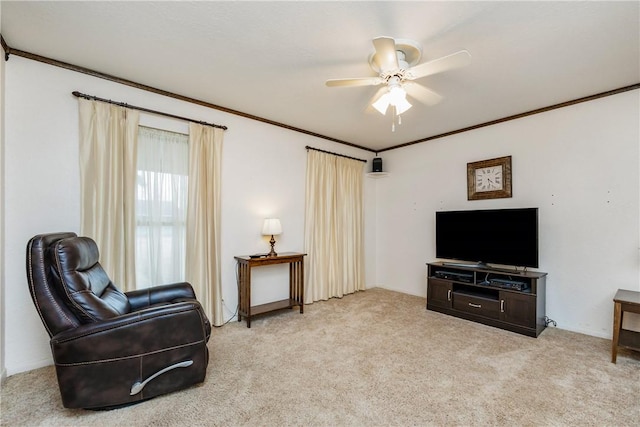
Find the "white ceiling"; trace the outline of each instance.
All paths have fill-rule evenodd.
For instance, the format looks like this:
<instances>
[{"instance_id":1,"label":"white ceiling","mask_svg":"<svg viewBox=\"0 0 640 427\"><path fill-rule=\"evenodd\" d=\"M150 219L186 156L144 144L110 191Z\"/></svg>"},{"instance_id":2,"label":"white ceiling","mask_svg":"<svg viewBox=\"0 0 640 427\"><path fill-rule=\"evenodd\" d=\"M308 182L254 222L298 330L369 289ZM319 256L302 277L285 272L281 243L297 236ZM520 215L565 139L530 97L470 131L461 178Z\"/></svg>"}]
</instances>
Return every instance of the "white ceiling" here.
<instances>
[{"instance_id":1,"label":"white ceiling","mask_svg":"<svg viewBox=\"0 0 640 427\"><path fill-rule=\"evenodd\" d=\"M361 146L375 151L524 112L640 83L640 2L457 2L219 2L17 2L1 1L2 33L8 47L73 64ZM402 116L402 125L391 131L392 117L363 111L377 87L329 88L324 85L325 79L376 76L366 61L373 50L372 39L378 36L411 39L422 44L423 62L465 49L472 55L471 66L420 79L420 83L445 96L440 104L430 107L417 104Z\"/></svg>"}]
</instances>

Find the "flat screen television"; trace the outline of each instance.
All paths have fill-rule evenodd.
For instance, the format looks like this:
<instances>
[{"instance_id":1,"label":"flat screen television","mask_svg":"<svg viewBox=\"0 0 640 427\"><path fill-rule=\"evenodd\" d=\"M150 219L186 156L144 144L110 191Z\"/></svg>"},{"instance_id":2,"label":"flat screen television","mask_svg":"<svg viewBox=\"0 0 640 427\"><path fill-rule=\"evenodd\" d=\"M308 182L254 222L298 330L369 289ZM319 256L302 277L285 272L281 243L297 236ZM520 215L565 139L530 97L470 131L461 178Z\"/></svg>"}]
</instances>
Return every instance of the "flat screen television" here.
<instances>
[{"instance_id":1,"label":"flat screen television","mask_svg":"<svg viewBox=\"0 0 640 427\"><path fill-rule=\"evenodd\" d=\"M513 209L450 211L436 211L436 258L447 259L477 263L472 266L482 267L489 263L521 267L538 267L538 208L519 208Z\"/></svg>"}]
</instances>

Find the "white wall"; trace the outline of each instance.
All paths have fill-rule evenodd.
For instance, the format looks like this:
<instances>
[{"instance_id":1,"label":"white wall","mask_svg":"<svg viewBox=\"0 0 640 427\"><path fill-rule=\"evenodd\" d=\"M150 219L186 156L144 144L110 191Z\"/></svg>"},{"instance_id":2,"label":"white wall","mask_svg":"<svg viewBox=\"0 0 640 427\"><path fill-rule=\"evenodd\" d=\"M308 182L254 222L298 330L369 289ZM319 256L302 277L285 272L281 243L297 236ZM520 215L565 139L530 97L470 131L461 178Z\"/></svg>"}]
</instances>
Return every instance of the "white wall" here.
<instances>
[{"instance_id":1,"label":"white wall","mask_svg":"<svg viewBox=\"0 0 640 427\"><path fill-rule=\"evenodd\" d=\"M370 160L372 153L199 106L164 97L14 56L6 64L6 240L5 244L6 262L6 367L9 375L52 363L47 337L30 299L25 274L25 249L28 239L38 233L57 231L79 231L80 211L79 207L78 118L77 99L70 94L74 90L131 104L228 126L223 144L222 197L222 279L225 319L231 318L237 303L237 293L234 256L268 251L268 239L260 235L263 217L276 216L282 220L283 234L277 237L277 251L303 251L304 201L306 161L306 145ZM284 266L268 266L252 272L254 305L288 294L288 269ZM366 283L374 283L375 182L365 178L365 223L366 265ZM186 129L185 123L155 116L142 115L141 123L174 130ZM181 77L177 67L176 78Z\"/></svg>"},{"instance_id":2,"label":"white wall","mask_svg":"<svg viewBox=\"0 0 640 427\"><path fill-rule=\"evenodd\" d=\"M5 286L4 271L5 273L4 262L4 80L4 50L0 47L0 142L0 384L2 384L6 376L5 357L5 335L4 330L5 320L5 303L4 292ZM0 1L0 23L1 21L1 11L2 5ZM1 33L1 23L0 25L0 35Z\"/></svg>"},{"instance_id":3,"label":"white wall","mask_svg":"<svg viewBox=\"0 0 640 427\"><path fill-rule=\"evenodd\" d=\"M613 96L383 153L385 168L390 174L389 178L379 180L377 190L377 283L383 287L421 296L426 296L426 263L435 260L434 211L441 210L522 207L539 207L540 271L547 271L546 313L561 328L602 337L612 337L613 296L618 288L640 290L639 223L639 187L640 96L637 90ZM467 162L512 155L513 179L513 198L467 202L466 169Z\"/></svg>"}]
</instances>

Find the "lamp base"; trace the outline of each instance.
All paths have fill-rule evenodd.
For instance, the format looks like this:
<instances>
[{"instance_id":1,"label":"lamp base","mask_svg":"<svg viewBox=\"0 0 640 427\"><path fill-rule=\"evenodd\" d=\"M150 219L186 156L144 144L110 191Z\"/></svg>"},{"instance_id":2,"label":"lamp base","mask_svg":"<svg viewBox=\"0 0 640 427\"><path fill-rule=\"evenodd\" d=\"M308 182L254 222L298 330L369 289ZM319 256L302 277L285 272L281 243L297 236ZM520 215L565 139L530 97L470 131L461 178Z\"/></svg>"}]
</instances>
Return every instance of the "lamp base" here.
<instances>
[{"instance_id":1,"label":"lamp base","mask_svg":"<svg viewBox=\"0 0 640 427\"><path fill-rule=\"evenodd\" d=\"M274 251L275 240L273 235L271 235L270 243L271 245L271 251L265 256L270 257L276 257L278 254Z\"/></svg>"}]
</instances>

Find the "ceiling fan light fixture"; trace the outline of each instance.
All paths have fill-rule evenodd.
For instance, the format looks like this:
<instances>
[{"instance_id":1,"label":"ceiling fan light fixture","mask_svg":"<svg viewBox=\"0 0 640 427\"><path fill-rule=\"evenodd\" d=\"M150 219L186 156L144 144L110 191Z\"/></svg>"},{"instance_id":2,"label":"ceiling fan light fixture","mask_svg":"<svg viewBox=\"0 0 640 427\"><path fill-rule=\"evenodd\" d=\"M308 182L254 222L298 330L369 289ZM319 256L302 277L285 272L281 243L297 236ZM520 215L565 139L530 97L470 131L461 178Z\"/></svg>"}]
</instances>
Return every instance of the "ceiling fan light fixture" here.
<instances>
[{"instance_id":1,"label":"ceiling fan light fixture","mask_svg":"<svg viewBox=\"0 0 640 427\"><path fill-rule=\"evenodd\" d=\"M372 105L375 109L383 115L385 115L389 105L394 106L396 115L400 115L413 106L406 100L406 90L398 84L390 86L389 90L376 101Z\"/></svg>"}]
</instances>

